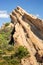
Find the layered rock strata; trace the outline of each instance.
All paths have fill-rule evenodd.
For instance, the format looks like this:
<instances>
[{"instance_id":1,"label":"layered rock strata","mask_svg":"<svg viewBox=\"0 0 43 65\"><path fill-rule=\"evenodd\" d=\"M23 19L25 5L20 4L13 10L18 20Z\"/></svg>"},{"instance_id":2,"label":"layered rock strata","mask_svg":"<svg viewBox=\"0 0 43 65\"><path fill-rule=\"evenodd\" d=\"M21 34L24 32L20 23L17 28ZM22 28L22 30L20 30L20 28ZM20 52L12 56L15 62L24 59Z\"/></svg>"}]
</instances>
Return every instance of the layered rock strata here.
<instances>
[{"instance_id":1,"label":"layered rock strata","mask_svg":"<svg viewBox=\"0 0 43 65\"><path fill-rule=\"evenodd\" d=\"M28 50L30 54L30 57L22 59L21 62L22 65L38 65L42 64L43 65L43 60L42 62L43 58L43 21L36 17L30 14L29 14L20 7L19 6L15 9L14 9L10 15L11 21L14 25L15 31L13 31L14 33L13 34L14 44L25 46ZM24 62L24 60L25 60L25 61Z\"/></svg>"}]
</instances>

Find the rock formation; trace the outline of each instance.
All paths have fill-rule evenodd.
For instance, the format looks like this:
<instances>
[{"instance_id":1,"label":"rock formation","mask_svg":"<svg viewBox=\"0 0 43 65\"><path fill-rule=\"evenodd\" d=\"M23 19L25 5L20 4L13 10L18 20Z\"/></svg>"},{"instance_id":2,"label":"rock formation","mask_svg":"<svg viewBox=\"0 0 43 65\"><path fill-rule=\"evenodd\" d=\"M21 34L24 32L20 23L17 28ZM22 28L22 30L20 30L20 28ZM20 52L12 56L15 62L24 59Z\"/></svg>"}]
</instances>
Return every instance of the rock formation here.
<instances>
[{"instance_id":1,"label":"rock formation","mask_svg":"<svg viewBox=\"0 0 43 65\"><path fill-rule=\"evenodd\" d=\"M29 14L20 7L19 6L15 9L14 9L10 15L11 21L14 26L15 30L15 32L13 29L13 35L12 35L14 40L14 44L25 46L28 50L30 54L30 57L22 59L21 60L21 64L24 65L41 65L42 64L43 65L43 21L36 17L30 14Z\"/></svg>"}]
</instances>

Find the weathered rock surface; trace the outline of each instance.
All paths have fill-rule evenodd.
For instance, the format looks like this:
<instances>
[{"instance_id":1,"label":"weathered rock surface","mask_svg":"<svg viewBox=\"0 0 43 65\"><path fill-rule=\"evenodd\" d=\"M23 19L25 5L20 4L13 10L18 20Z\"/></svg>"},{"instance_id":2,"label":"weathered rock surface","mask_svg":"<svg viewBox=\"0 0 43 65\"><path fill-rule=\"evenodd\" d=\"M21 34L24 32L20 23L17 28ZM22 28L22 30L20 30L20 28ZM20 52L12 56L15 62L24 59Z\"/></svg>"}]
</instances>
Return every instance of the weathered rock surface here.
<instances>
[{"instance_id":1,"label":"weathered rock surface","mask_svg":"<svg viewBox=\"0 0 43 65\"><path fill-rule=\"evenodd\" d=\"M22 9L22 8L18 6L16 9L14 9L10 15L11 21L12 22L11 27L12 25L15 29L15 32L13 29L13 35L14 43L18 45L21 45L26 47L30 53L30 57L22 59L21 62L22 65L41 65L39 64L43 65L43 60L42 62L43 58L43 21L36 17L30 14L29 14Z\"/></svg>"}]
</instances>

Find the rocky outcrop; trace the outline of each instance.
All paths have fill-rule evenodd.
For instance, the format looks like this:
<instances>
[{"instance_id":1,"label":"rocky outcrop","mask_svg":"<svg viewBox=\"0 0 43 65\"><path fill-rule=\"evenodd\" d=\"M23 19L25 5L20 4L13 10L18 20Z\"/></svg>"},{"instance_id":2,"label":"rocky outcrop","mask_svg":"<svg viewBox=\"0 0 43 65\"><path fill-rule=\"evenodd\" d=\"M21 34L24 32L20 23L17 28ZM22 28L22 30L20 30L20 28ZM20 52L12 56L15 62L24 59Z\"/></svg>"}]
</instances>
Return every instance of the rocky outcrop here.
<instances>
[{"instance_id":1,"label":"rocky outcrop","mask_svg":"<svg viewBox=\"0 0 43 65\"><path fill-rule=\"evenodd\" d=\"M21 64L24 65L38 65L43 64L43 60L42 62L43 58L43 21L36 17L30 14L29 14L22 9L22 8L18 6L16 9L14 9L10 15L11 21L13 25L14 29L15 27L15 32L13 29L13 34L12 34L14 41L15 44L25 46L28 50L30 54L30 57L22 59L21 60Z\"/></svg>"}]
</instances>

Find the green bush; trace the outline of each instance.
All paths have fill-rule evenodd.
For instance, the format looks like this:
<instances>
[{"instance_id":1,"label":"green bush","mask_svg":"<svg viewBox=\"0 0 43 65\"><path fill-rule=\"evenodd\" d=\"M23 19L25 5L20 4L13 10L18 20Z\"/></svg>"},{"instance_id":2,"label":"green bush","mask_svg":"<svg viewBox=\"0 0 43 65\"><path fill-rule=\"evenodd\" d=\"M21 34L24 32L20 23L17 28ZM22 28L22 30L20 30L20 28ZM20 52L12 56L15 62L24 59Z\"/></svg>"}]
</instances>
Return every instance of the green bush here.
<instances>
[{"instance_id":1,"label":"green bush","mask_svg":"<svg viewBox=\"0 0 43 65\"><path fill-rule=\"evenodd\" d=\"M22 58L28 55L30 53L26 50L28 49L22 46L19 46L18 50L15 52L15 56L21 59Z\"/></svg>"},{"instance_id":2,"label":"green bush","mask_svg":"<svg viewBox=\"0 0 43 65\"><path fill-rule=\"evenodd\" d=\"M0 49L0 54L4 54L4 51Z\"/></svg>"},{"instance_id":3,"label":"green bush","mask_svg":"<svg viewBox=\"0 0 43 65\"><path fill-rule=\"evenodd\" d=\"M13 28L11 28L5 27L5 28L0 30L0 46L1 44L5 44L9 43L9 42L11 38L11 33Z\"/></svg>"},{"instance_id":4,"label":"green bush","mask_svg":"<svg viewBox=\"0 0 43 65\"><path fill-rule=\"evenodd\" d=\"M6 50L8 46L8 44L7 43L3 43L2 45L1 43L1 49Z\"/></svg>"},{"instance_id":5,"label":"green bush","mask_svg":"<svg viewBox=\"0 0 43 65\"><path fill-rule=\"evenodd\" d=\"M11 45L10 44L7 48L8 51L14 51L14 47Z\"/></svg>"},{"instance_id":6,"label":"green bush","mask_svg":"<svg viewBox=\"0 0 43 65\"><path fill-rule=\"evenodd\" d=\"M11 65L20 65L20 61L17 59L15 58L10 61Z\"/></svg>"},{"instance_id":7,"label":"green bush","mask_svg":"<svg viewBox=\"0 0 43 65\"><path fill-rule=\"evenodd\" d=\"M6 55L2 56L4 60L5 60L9 61L11 58L11 56L9 55Z\"/></svg>"},{"instance_id":8,"label":"green bush","mask_svg":"<svg viewBox=\"0 0 43 65\"><path fill-rule=\"evenodd\" d=\"M4 26L7 26L11 23L8 22L4 24L6 25Z\"/></svg>"}]
</instances>

